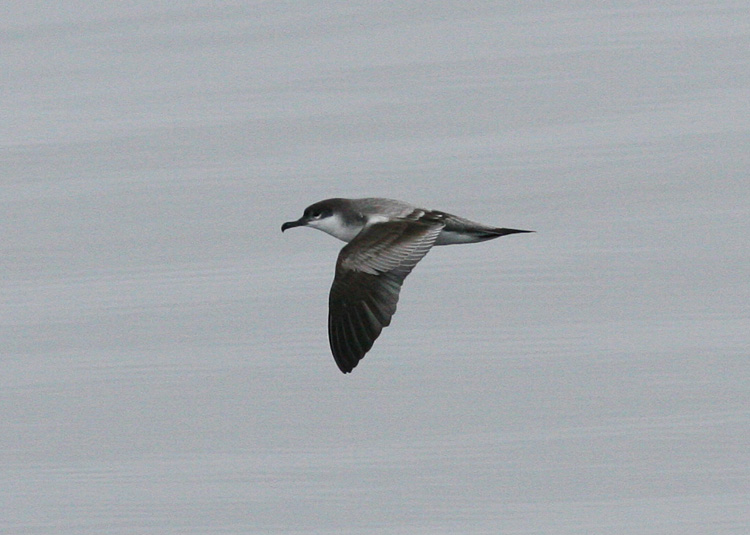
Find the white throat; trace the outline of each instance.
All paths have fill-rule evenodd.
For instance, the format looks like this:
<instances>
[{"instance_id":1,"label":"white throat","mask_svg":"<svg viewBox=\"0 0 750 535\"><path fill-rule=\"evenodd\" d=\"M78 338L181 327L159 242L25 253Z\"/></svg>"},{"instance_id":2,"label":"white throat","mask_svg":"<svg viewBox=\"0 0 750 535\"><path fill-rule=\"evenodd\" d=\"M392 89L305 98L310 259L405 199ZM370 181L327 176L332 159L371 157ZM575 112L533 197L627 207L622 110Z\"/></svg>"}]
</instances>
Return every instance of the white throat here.
<instances>
[{"instance_id":1,"label":"white throat","mask_svg":"<svg viewBox=\"0 0 750 535\"><path fill-rule=\"evenodd\" d=\"M308 226L322 231L338 239L348 243L361 231L364 225L347 225L339 213L335 213L327 218L308 222Z\"/></svg>"}]
</instances>

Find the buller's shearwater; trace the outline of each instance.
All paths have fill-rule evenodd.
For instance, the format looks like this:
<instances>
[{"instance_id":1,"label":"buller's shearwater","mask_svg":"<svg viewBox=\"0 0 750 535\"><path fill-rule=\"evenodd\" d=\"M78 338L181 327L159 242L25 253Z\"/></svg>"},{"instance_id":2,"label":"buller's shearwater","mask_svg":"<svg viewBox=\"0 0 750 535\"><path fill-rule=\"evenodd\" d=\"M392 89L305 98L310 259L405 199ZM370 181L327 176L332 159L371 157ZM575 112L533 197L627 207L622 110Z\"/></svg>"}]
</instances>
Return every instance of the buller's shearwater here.
<instances>
[{"instance_id":1,"label":"buller's shearwater","mask_svg":"<svg viewBox=\"0 0 750 535\"><path fill-rule=\"evenodd\" d=\"M396 310L400 289L405 278L433 246L481 242L510 234L532 232L524 230L491 227L443 212L421 209L400 201L380 198L347 199L333 198L318 202L306 208L300 219L282 224L281 231L302 225L316 228L348 243L340 252L330 293L328 327L330 348L339 369L344 373L349 373L371 348L384 327L388 326Z\"/></svg>"}]
</instances>

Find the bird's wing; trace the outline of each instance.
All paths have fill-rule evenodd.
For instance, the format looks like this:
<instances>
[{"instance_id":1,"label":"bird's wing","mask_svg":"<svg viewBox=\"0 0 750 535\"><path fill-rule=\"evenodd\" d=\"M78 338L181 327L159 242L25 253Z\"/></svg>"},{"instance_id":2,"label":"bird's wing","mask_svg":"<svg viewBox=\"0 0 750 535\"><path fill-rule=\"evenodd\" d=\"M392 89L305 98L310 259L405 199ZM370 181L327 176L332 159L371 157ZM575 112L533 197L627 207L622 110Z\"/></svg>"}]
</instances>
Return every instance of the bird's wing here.
<instances>
[{"instance_id":1,"label":"bird's wing","mask_svg":"<svg viewBox=\"0 0 750 535\"><path fill-rule=\"evenodd\" d=\"M434 244L444 225L441 219L423 219L419 221L398 220L374 224L364 230L342 249L338 257L335 276L330 292L328 329L330 346L336 363L343 373L349 373L370 349L384 327L389 325L396 308L402 283L414 267L427 253Z\"/></svg>"}]
</instances>

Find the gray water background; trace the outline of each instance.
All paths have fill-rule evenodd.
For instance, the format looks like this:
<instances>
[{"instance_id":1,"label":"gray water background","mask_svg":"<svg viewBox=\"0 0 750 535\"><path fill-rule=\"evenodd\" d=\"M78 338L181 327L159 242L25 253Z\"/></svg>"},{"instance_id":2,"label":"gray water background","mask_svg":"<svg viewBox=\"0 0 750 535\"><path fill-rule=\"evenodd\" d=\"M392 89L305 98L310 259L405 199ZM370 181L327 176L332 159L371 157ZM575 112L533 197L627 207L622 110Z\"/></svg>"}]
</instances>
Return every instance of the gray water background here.
<instances>
[{"instance_id":1,"label":"gray water background","mask_svg":"<svg viewBox=\"0 0 750 535\"><path fill-rule=\"evenodd\" d=\"M745 2L406 2L154 2L8 2L0 21L0 102L0 532L17 534L172 533L283 533L750 534L750 178L750 13ZM388 196L493 224L538 231L477 245L432 250L406 282L394 321L352 375L340 375L329 353L326 335L327 294L340 241L304 228L281 234L278 228L312 202L330 197Z\"/></svg>"}]
</instances>

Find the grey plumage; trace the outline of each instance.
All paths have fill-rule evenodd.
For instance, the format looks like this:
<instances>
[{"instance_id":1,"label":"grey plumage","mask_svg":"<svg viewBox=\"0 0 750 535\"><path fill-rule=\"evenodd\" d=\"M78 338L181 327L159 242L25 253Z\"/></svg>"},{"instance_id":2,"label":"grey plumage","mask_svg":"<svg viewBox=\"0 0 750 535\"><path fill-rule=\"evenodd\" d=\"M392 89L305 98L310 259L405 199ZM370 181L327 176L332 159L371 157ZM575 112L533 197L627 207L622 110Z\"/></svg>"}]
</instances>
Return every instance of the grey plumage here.
<instances>
[{"instance_id":1,"label":"grey plumage","mask_svg":"<svg viewBox=\"0 0 750 535\"><path fill-rule=\"evenodd\" d=\"M334 279L330 292L328 328L331 351L338 366L343 373L349 373L371 348L384 327L388 326L396 309L400 290L405 278L433 246L484 241L505 235L532 231L491 227L443 212L423 210L400 201L376 198L358 199L342 199L336 198L318 202L308 207L300 219L282 224L282 231L297 226L311 226L349 243L339 252Z\"/></svg>"}]
</instances>

